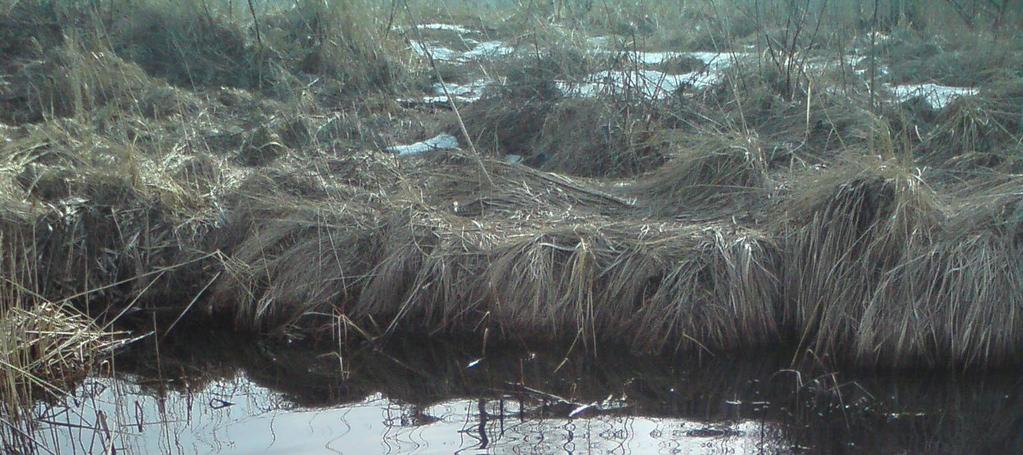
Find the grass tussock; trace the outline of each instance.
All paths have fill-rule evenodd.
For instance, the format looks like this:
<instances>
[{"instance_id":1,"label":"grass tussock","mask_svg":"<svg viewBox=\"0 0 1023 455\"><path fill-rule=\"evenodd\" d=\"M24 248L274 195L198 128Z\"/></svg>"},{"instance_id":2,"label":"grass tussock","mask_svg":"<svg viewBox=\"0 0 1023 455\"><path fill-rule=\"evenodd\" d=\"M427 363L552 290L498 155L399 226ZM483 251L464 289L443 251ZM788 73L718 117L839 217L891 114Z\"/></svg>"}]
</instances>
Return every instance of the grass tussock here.
<instances>
[{"instance_id":1,"label":"grass tussock","mask_svg":"<svg viewBox=\"0 0 1023 455\"><path fill-rule=\"evenodd\" d=\"M0 382L0 412L18 423L22 407L41 397L59 395L65 386L81 378L93 366L97 356L116 345L116 335L102 328L91 318L65 302L49 302L22 284L32 285L36 279L31 270L23 267L20 261L33 261L33 257L12 255L4 258L0 274L0 345L0 369L3 373ZM8 252L18 251L10 247L21 243L18 237L27 231L24 226L6 226L0 241ZM5 426L14 424L5 419Z\"/></svg>"},{"instance_id":2,"label":"grass tussock","mask_svg":"<svg viewBox=\"0 0 1023 455\"><path fill-rule=\"evenodd\" d=\"M180 86L209 86L254 87L271 82L269 62L249 45L247 35L241 24L233 23L194 2L153 1L130 5L122 5L116 20L109 26L113 47L119 54L136 63L149 74Z\"/></svg>"},{"instance_id":3,"label":"grass tussock","mask_svg":"<svg viewBox=\"0 0 1023 455\"><path fill-rule=\"evenodd\" d=\"M583 176L633 176L657 167L665 161L665 138L659 136L656 125L648 119L633 113L629 107L595 100L566 100L557 104L544 119L544 124L532 148L541 169Z\"/></svg>"},{"instance_id":4,"label":"grass tussock","mask_svg":"<svg viewBox=\"0 0 1023 455\"><path fill-rule=\"evenodd\" d=\"M183 180L175 180L168 169L139 155L131 145L88 133L88 127L72 120L25 128L21 137L0 146L11 165L20 166L22 171L10 177L15 186L10 187L13 197L41 204L38 217L30 224L36 227L29 239L32 248L38 251L33 273L39 278L37 291L48 297L68 295L94 289L104 289L92 296L117 300L152 285L146 278L152 269L169 266L203 254L181 246L205 234L214 223L208 200L188 187L189 174L182 175ZM83 138L90 148L88 155L73 155L70 151L83 145ZM77 280L66 280L67 276L76 276Z\"/></svg>"},{"instance_id":5,"label":"grass tussock","mask_svg":"<svg viewBox=\"0 0 1023 455\"><path fill-rule=\"evenodd\" d=\"M832 354L843 356L862 354L854 351L859 332L872 329L864 315L871 307L872 299L888 275L916 260L916 252L932 245L947 214L942 202L915 172L895 162L872 161L863 163L851 163L825 172L798 185L800 193L791 197L785 210L791 223L786 236L787 252L781 273L784 278L785 320L798 331L799 343L819 355ZM899 301L881 301L882 305L901 305Z\"/></svg>"},{"instance_id":6,"label":"grass tussock","mask_svg":"<svg viewBox=\"0 0 1023 455\"><path fill-rule=\"evenodd\" d=\"M89 50L80 39L66 37L63 45L52 49L38 60L24 62L12 76L12 80L0 98L5 109L0 121L16 124L39 121L45 118L67 117L104 108L112 110L132 110L148 88L159 85L151 82L140 68L119 58L108 50Z\"/></svg>"},{"instance_id":7,"label":"grass tussock","mask_svg":"<svg viewBox=\"0 0 1023 455\"><path fill-rule=\"evenodd\" d=\"M1010 173L1019 173L1023 148L1023 111L1019 107L1023 101L1023 80L1010 83L1004 82L983 88L978 96L962 97L937 114L934 125L922 139L920 156L931 164L968 176L980 168Z\"/></svg>"},{"instance_id":8,"label":"grass tussock","mask_svg":"<svg viewBox=\"0 0 1023 455\"><path fill-rule=\"evenodd\" d=\"M913 257L900 267L888 271L869 302L857 346L860 355L872 362L894 365L910 364L937 367L967 366L976 367L1018 359L1018 347L1023 340L1019 331L1021 321L1020 256L1023 189L1018 178L1012 177L1000 183L976 188L956 207L943 231L928 245L919 245L912 250Z\"/></svg>"},{"instance_id":9,"label":"grass tussock","mask_svg":"<svg viewBox=\"0 0 1023 455\"><path fill-rule=\"evenodd\" d=\"M655 203L654 210L665 215L678 215L700 213L707 216L707 209L713 207L734 207L743 205L742 201L763 194L768 188L767 162L760 144L756 138L711 133L697 136L680 147L680 151L666 164L649 175L636 189L650 198Z\"/></svg>"},{"instance_id":10,"label":"grass tussock","mask_svg":"<svg viewBox=\"0 0 1023 455\"><path fill-rule=\"evenodd\" d=\"M517 98L518 93L511 93L478 102L466 109L466 126L475 143L489 152L499 155L519 155L531 166L544 170L586 177L617 177L634 176L653 169L665 162L670 137L659 133L657 124L644 111L642 107L621 103L609 103L604 100L565 98L553 93L550 98Z\"/></svg>"},{"instance_id":11,"label":"grass tussock","mask_svg":"<svg viewBox=\"0 0 1023 455\"><path fill-rule=\"evenodd\" d=\"M778 340L779 334L773 316L777 281L772 274L772 247L756 234L668 225L611 225L603 228L576 225L511 242L499 250L489 275L499 306L493 316L505 331L540 336L576 337L588 344L603 340L626 339L634 348L651 351L673 348L717 350L760 345ZM630 238L629 232L644 232L638 239Z\"/></svg>"}]
</instances>

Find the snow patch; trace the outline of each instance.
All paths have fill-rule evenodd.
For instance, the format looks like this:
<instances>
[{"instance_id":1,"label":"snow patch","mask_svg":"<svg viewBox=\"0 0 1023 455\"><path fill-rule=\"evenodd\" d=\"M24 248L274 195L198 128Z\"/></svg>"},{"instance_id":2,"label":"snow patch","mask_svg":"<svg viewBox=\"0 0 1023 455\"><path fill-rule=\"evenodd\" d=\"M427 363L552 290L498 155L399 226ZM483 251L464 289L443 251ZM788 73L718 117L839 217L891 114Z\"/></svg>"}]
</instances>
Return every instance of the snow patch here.
<instances>
[{"instance_id":1,"label":"snow patch","mask_svg":"<svg viewBox=\"0 0 1023 455\"><path fill-rule=\"evenodd\" d=\"M451 31L461 34L467 34L474 33L475 31L464 27L459 25L439 23L431 23L429 24L424 24L419 26L420 29L442 30Z\"/></svg>"},{"instance_id":2,"label":"snow patch","mask_svg":"<svg viewBox=\"0 0 1023 455\"><path fill-rule=\"evenodd\" d=\"M510 54L514 51L514 49L506 45L501 41L488 41L477 43L473 49L462 54L461 59L463 62L467 61L498 57Z\"/></svg>"},{"instance_id":3,"label":"snow patch","mask_svg":"<svg viewBox=\"0 0 1023 455\"><path fill-rule=\"evenodd\" d=\"M691 87L697 89L701 89L719 82L722 78L722 73L711 71L701 71L675 75L653 70L640 70L636 71L605 71L589 75L580 83L565 81L558 81L557 86L564 94L572 96L591 97L632 91L646 97L653 99L661 99L669 97L683 87Z\"/></svg>"},{"instance_id":4,"label":"snow patch","mask_svg":"<svg viewBox=\"0 0 1023 455\"><path fill-rule=\"evenodd\" d=\"M643 65L657 65L675 58L692 58L700 60L704 66L702 70L679 74L670 74L650 69L623 71L604 71L592 74L579 81L558 81L557 85L564 94L572 96L593 97L617 93L628 90L649 98L667 98L683 87L702 89L720 82L723 78L723 71L732 65L736 60L748 57L749 53L693 52L629 52L625 54ZM607 54L613 54L609 51L601 51Z\"/></svg>"},{"instance_id":5,"label":"snow patch","mask_svg":"<svg viewBox=\"0 0 1023 455\"><path fill-rule=\"evenodd\" d=\"M972 96L978 93L977 88L945 86L931 83L918 84L890 85L887 87L893 94L898 102L904 102L916 97L923 97L926 102L935 110L941 110L956 99L962 96Z\"/></svg>"},{"instance_id":6,"label":"snow patch","mask_svg":"<svg viewBox=\"0 0 1023 455\"><path fill-rule=\"evenodd\" d=\"M463 52L432 43L426 43L413 40L411 48L415 53L421 57L427 58L431 55L435 60L451 62L465 63L499 57L512 53L514 48L507 46L503 41L492 41L478 42L474 40L465 40L466 44L473 46L470 50Z\"/></svg>"},{"instance_id":7,"label":"snow patch","mask_svg":"<svg viewBox=\"0 0 1023 455\"><path fill-rule=\"evenodd\" d=\"M596 48L604 48L608 46L612 42L612 38L607 36L594 36L586 39L586 42L589 47Z\"/></svg>"},{"instance_id":8,"label":"snow patch","mask_svg":"<svg viewBox=\"0 0 1023 455\"><path fill-rule=\"evenodd\" d=\"M748 53L724 52L686 52L681 55L699 59L712 71L717 71L725 69L731 66L734 61L745 59L752 55Z\"/></svg>"},{"instance_id":9,"label":"snow patch","mask_svg":"<svg viewBox=\"0 0 1023 455\"><path fill-rule=\"evenodd\" d=\"M442 46L412 40L411 50L421 57L427 58L431 55L435 60L450 61L456 61L462 54L461 52Z\"/></svg>"},{"instance_id":10,"label":"snow patch","mask_svg":"<svg viewBox=\"0 0 1023 455\"><path fill-rule=\"evenodd\" d=\"M451 150L459 147L458 139L453 136L445 133L443 133L430 139L412 144L387 147L385 150L390 153L394 153L400 156L412 156L419 155L435 151Z\"/></svg>"},{"instance_id":11,"label":"snow patch","mask_svg":"<svg viewBox=\"0 0 1023 455\"><path fill-rule=\"evenodd\" d=\"M681 58L691 58L699 60L711 70L720 70L731 66L735 60L748 58L751 54L744 52L709 52L703 51L689 52L655 51L653 52L629 51L624 54L633 58L639 63L646 65L657 65L662 64L672 59ZM621 54L614 51L602 51L606 54Z\"/></svg>"},{"instance_id":12,"label":"snow patch","mask_svg":"<svg viewBox=\"0 0 1023 455\"><path fill-rule=\"evenodd\" d=\"M485 90L491 85L492 81L487 79L479 79L468 84L444 83L446 84L434 83L433 88L434 95L443 96L447 94L458 97L461 97L475 101L481 98Z\"/></svg>"},{"instance_id":13,"label":"snow patch","mask_svg":"<svg viewBox=\"0 0 1023 455\"><path fill-rule=\"evenodd\" d=\"M400 103L409 105L424 104L430 104L442 106L448 106L448 94L456 103L463 104L468 104L478 101L483 95L485 91L494 81L487 79L480 79L467 84L447 83L443 84L437 83L433 84L432 91L433 95L421 97L417 99L411 98L403 98L396 100ZM448 91L445 95L445 87Z\"/></svg>"}]
</instances>

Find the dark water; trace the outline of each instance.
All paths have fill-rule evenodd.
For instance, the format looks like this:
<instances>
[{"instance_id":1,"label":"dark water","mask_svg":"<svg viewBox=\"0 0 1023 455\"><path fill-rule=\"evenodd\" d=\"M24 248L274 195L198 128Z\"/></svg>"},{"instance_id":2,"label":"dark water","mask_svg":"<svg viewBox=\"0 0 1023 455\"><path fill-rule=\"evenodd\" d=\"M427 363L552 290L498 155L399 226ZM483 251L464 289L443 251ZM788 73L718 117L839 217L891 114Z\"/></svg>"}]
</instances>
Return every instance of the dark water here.
<instances>
[{"instance_id":1,"label":"dark water","mask_svg":"<svg viewBox=\"0 0 1023 455\"><path fill-rule=\"evenodd\" d=\"M645 453L746 454L769 453L1020 453L1023 448L1023 396L1017 373L977 376L966 375L906 374L890 378L844 375L816 367L790 371L786 360L764 353L741 358L634 357L612 351L564 356L564 349L541 346L493 351L481 359L478 346L409 340L378 350L361 348L341 355L296 347L268 346L204 332L188 336L189 345L140 346L111 360L108 373L87 378L73 397L36 406L36 425L25 435L6 433L8 447L40 453L222 454L531 453Z\"/></svg>"}]
</instances>

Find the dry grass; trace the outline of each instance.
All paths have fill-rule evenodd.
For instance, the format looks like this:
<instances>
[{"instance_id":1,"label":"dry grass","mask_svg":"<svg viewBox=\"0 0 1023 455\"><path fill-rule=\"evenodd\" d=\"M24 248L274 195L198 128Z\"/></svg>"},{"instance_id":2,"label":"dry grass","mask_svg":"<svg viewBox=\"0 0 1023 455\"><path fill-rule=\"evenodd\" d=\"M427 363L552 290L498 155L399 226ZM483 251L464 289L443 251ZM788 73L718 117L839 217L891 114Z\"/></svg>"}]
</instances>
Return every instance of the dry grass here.
<instances>
[{"instance_id":1,"label":"dry grass","mask_svg":"<svg viewBox=\"0 0 1023 455\"><path fill-rule=\"evenodd\" d=\"M52 302L44 299L27 286L35 286L39 276L35 274L35 250L19 248L31 233L29 226L13 224L13 218L4 218L4 229L0 235L0 243L7 254L0 263L0 373L0 415L18 420L22 406L30 404L37 398L59 394L67 384L73 383L92 367L97 356L112 347L116 343L115 335L98 326L95 321L64 301ZM4 426L11 422L5 419Z\"/></svg>"},{"instance_id":2,"label":"dry grass","mask_svg":"<svg viewBox=\"0 0 1023 455\"><path fill-rule=\"evenodd\" d=\"M979 95L961 98L937 114L933 127L922 140L920 157L928 163L952 171L961 176L971 177L979 171L990 169L1002 172L1017 173L1021 170L1020 152L1023 148L1023 120L1018 107L1023 100L1023 81L1000 82L983 88Z\"/></svg>"},{"instance_id":3,"label":"dry grass","mask_svg":"<svg viewBox=\"0 0 1023 455\"><path fill-rule=\"evenodd\" d=\"M1023 187L1016 176L998 184L979 187L957 205L944 230L929 244L908 245L912 255L898 267L887 270L873 295L869 298L856 345L857 353L867 362L888 365L922 365L932 367L981 366L1011 362L1017 359L1023 336L1020 332L1023 289L1020 288L1020 255Z\"/></svg>"},{"instance_id":4,"label":"dry grass","mask_svg":"<svg viewBox=\"0 0 1023 455\"><path fill-rule=\"evenodd\" d=\"M766 194L768 188L767 163L759 140L754 137L707 132L695 135L689 140L683 142L678 153L664 166L647 176L635 189L651 201L655 212L667 216L705 217L716 212L726 212L734 216L738 212L737 208L747 204L751 199ZM729 208L724 210L714 208Z\"/></svg>"},{"instance_id":5,"label":"dry grass","mask_svg":"<svg viewBox=\"0 0 1023 455\"><path fill-rule=\"evenodd\" d=\"M633 176L656 168L665 161L669 138L658 133L659 127L653 117L640 106L586 99L556 98L552 100L520 99L511 94L479 102L466 109L467 127L475 142L485 149L499 155L513 154L522 156L527 164L543 170L589 177L612 177Z\"/></svg>"},{"instance_id":6,"label":"dry grass","mask_svg":"<svg viewBox=\"0 0 1023 455\"><path fill-rule=\"evenodd\" d=\"M525 166L487 159L482 167L472 168L473 157L462 154L453 154L446 156L429 158L409 169L409 183L425 188L422 193L426 203L443 208L448 208L458 215L472 217L490 217L512 221L580 219L590 215L624 215L634 208L634 202L616 195L612 188L594 180L541 171Z\"/></svg>"},{"instance_id":7,"label":"dry grass","mask_svg":"<svg viewBox=\"0 0 1023 455\"><path fill-rule=\"evenodd\" d=\"M625 87L609 98L578 98L564 95L557 82L582 80L592 74L607 70L635 70L631 62L609 57L600 58L566 36L565 42L555 41L539 55L514 58L502 64L508 75L499 89L484 99L465 108L466 127L475 144L488 152L498 156L513 154L521 156L526 164L543 170L588 177L630 177L652 170L666 161L671 135L665 134L660 123L666 111L636 94L640 91Z\"/></svg>"},{"instance_id":8,"label":"dry grass","mask_svg":"<svg viewBox=\"0 0 1023 455\"><path fill-rule=\"evenodd\" d=\"M142 96L144 88L158 85L149 79L140 68L121 59L107 49L86 46L81 38L67 35L62 46L50 49L38 59L21 61L9 84L0 95L0 105L4 108L0 120L18 124L56 117L66 117L106 108L113 110L133 110L137 98Z\"/></svg>"},{"instance_id":9,"label":"dry grass","mask_svg":"<svg viewBox=\"0 0 1023 455\"><path fill-rule=\"evenodd\" d=\"M534 153L541 153L546 158L538 165L542 169L584 176L633 176L657 167L665 161L666 140L655 131L660 128L641 107L598 100L566 100L557 104L546 118L534 145Z\"/></svg>"},{"instance_id":10,"label":"dry grass","mask_svg":"<svg viewBox=\"0 0 1023 455\"><path fill-rule=\"evenodd\" d=\"M113 336L97 327L91 318L64 304L44 302L24 307L20 305L5 307L0 318L0 328L4 334L0 339L0 367L5 373L0 393L4 408L8 412L16 410L19 404L29 403L40 390L43 394L59 393L60 387L79 378L92 367L97 355L116 343Z\"/></svg>"},{"instance_id":11,"label":"dry grass","mask_svg":"<svg viewBox=\"0 0 1023 455\"><path fill-rule=\"evenodd\" d=\"M731 232L720 228L665 224L611 224L603 225L569 225L553 231L529 235L499 248L488 275L497 305L492 316L507 333L534 337L579 338L593 349L597 341L619 340L635 348L654 352L667 348L708 349L712 351L760 345L779 340L774 313L778 283L772 273L772 246L753 232Z\"/></svg>"},{"instance_id":12,"label":"dry grass","mask_svg":"<svg viewBox=\"0 0 1023 455\"><path fill-rule=\"evenodd\" d=\"M453 158L421 161L385 201L350 196L306 202L256 222L232 254L243 281L221 281L216 299L220 310L234 314L240 327L251 329L328 328L332 318L345 317L376 336L402 331L463 333L488 331L504 338L584 339L588 345L625 339L634 348L653 351L671 347L717 349L765 344L779 337L775 314L779 286L773 272L777 261L776 247L759 233L734 228L666 223L612 222L600 212L623 214L630 210L628 203L578 181L499 162L486 162L485 168L493 181L476 184L464 177L480 171L474 159Z\"/></svg>"},{"instance_id":13,"label":"dry grass","mask_svg":"<svg viewBox=\"0 0 1023 455\"><path fill-rule=\"evenodd\" d=\"M794 185L799 193L792 197L785 208L789 223L785 228L786 256L783 262L785 321L796 330L800 346L821 355L854 356L858 334L863 331L890 329L867 325L877 323L864 317L867 312L876 311L870 304L889 274L915 261L917 251L931 246L946 216L945 209L940 200L913 171L895 162L869 161L844 165ZM887 306L903 305L898 301L882 301Z\"/></svg>"}]
</instances>

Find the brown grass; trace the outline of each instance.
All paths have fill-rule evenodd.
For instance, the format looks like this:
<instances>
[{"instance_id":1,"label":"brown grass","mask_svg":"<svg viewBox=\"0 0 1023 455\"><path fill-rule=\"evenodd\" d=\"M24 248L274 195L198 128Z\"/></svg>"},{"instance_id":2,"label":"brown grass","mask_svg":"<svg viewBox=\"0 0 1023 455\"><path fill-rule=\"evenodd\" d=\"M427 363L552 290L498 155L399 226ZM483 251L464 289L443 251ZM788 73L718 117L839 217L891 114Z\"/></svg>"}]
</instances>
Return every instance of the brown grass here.
<instances>
[{"instance_id":1,"label":"brown grass","mask_svg":"<svg viewBox=\"0 0 1023 455\"><path fill-rule=\"evenodd\" d=\"M4 107L0 120L16 124L39 121L45 118L66 117L108 107L112 110L131 110L135 108L136 98L141 96L145 87L157 85L138 67L121 59L107 49L86 46L82 38L66 37L63 46L49 49L41 59L21 61L9 84L0 95L0 106Z\"/></svg>"},{"instance_id":2,"label":"brown grass","mask_svg":"<svg viewBox=\"0 0 1023 455\"><path fill-rule=\"evenodd\" d=\"M1023 148L1023 120L1018 107L1023 100L1023 81L996 83L982 89L980 95L960 98L938 114L933 127L923 139L921 158L927 163L951 170L957 175L969 178L974 176L980 169L989 169L1002 172L1017 173L1023 169L1019 153Z\"/></svg>"},{"instance_id":3,"label":"brown grass","mask_svg":"<svg viewBox=\"0 0 1023 455\"><path fill-rule=\"evenodd\" d=\"M831 354L842 356L854 355L858 333L873 330L864 314L877 309L871 307L872 297L880 290L886 276L916 260L915 252L931 246L946 216L943 204L914 172L895 162L851 163L825 172L797 185L799 194L791 198L784 210L790 223L784 228L787 254L782 266L786 324L796 329L800 346L821 355ZM886 306L903 305L898 301L883 301Z\"/></svg>"},{"instance_id":4,"label":"brown grass","mask_svg":"<svg viewBox=\"0 0 1023 455\"><path fill-rule=\"evenodd\" d=\"M1021 318L1020 253L1021 199L1023 192L1019 179L1014 177L996 185L979 188L957 205L945 229L929 244L907 245L912 255L899 266L886 271L874 294L870 296L856 345L857 352L866 362L890 365L923 365L932 367L979 366L1009 362L1017 358L1023 337L1020 332Z\"/></svg>"},{"instance_id":5,"label":"brown grass","mask_svg":"<svg viewBox=\"0 0 1023 455\"><path fill-rule=\"evenodd\" d=\"M683 142L678 153L669 162L646 177L635 189L651 201L653 210L661 215L670 216L705 217L727 213L734 216L740 211L735 208L745 206L752 200L765 195L769 188L768 166L758 138L734 134L703 133Z\"/></svg>"},{"instance_id":6,"label":"brown grass","mask_svg":"<svg viewBox=\"0 0 1023 455\"><path fill-rule=\"evenodd\" d=\"M669 347L717 349L765 344L778 338L776 311L778 282L773 273L777 256L772 243L754 231L670 223L612 222L599 212L625 213L628 203L584 184L503 162L486 162L485 168L495 183L472 184L463 177L480 171L473 159L457 158L420 162L398 192L370 204L357 197L306 202L257 221L231 255L242 272L218 285L217 301L221 311L232 313L241 327L255 329L329 326L330 318L343 316L374 335L388 335L399 329L418 332L478 332L485 329L504 338L584 339L586 344L625 339L634 348L654 351ZM268 206L283 207L281 201L268 201Z\"/></svg>"}]
</instances>

